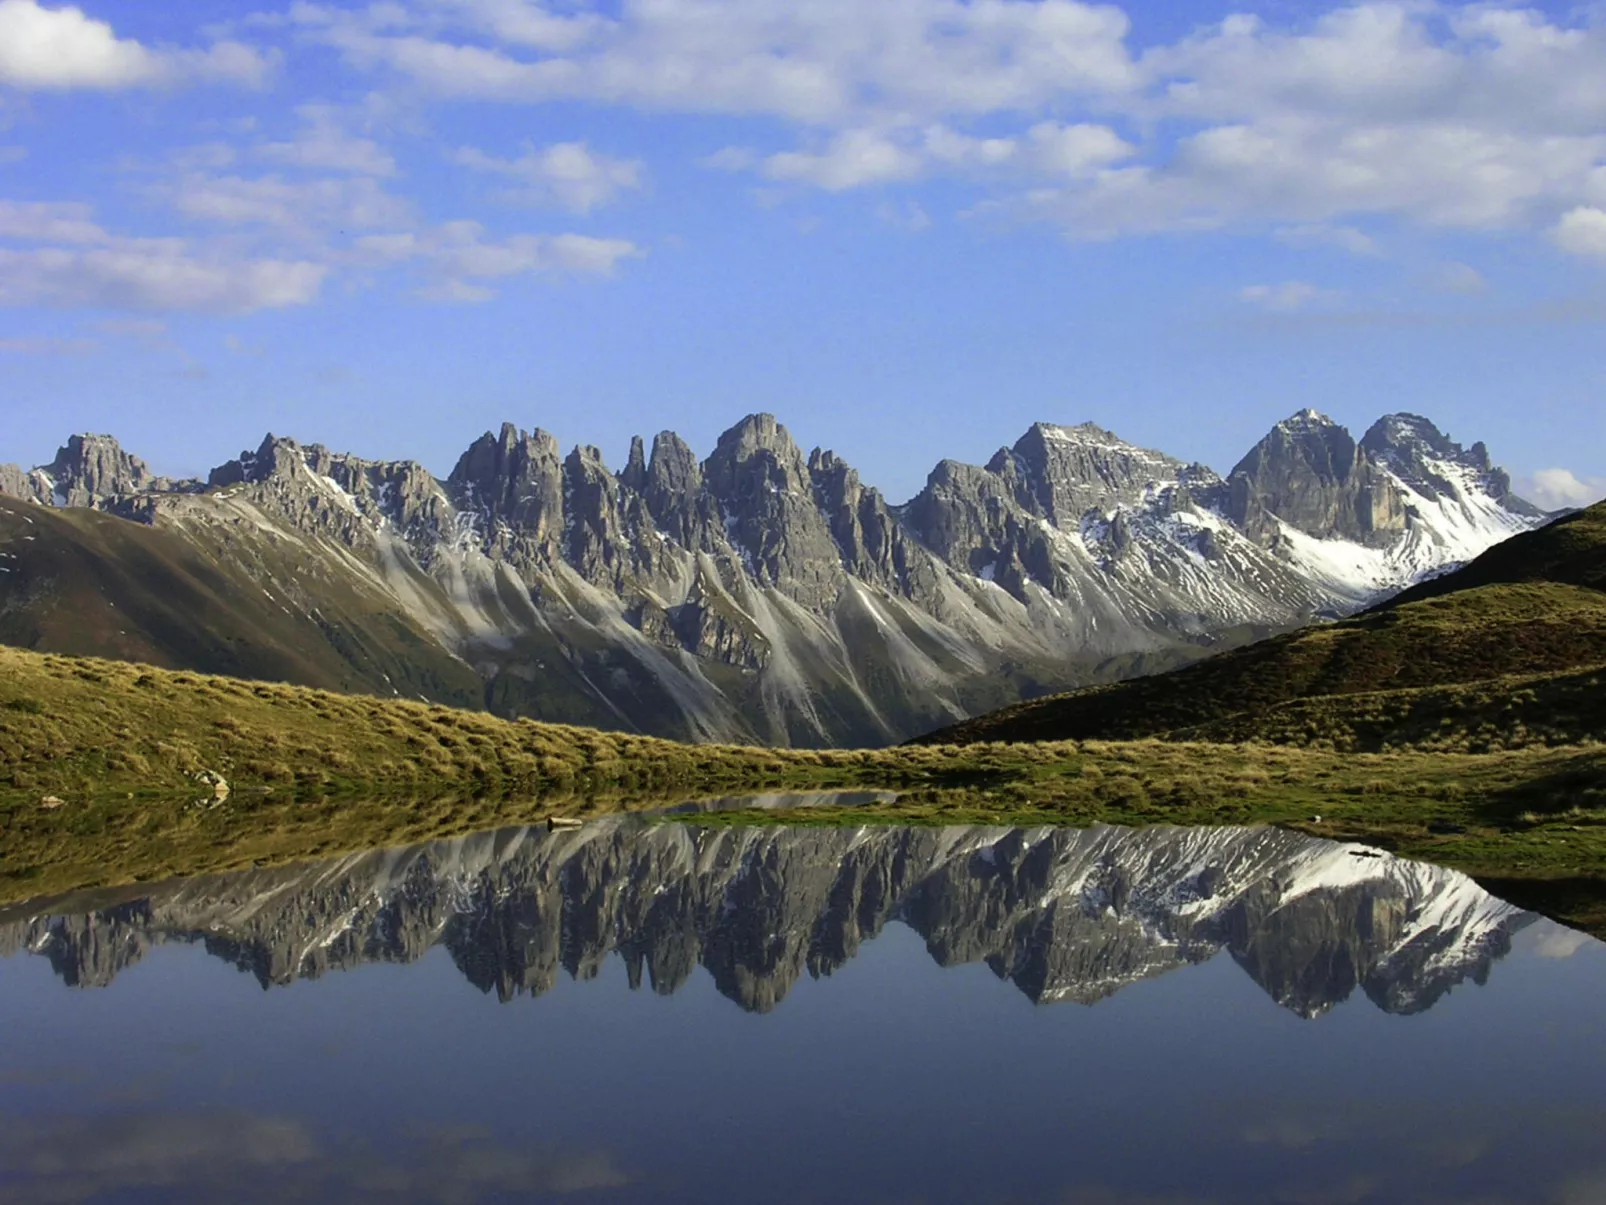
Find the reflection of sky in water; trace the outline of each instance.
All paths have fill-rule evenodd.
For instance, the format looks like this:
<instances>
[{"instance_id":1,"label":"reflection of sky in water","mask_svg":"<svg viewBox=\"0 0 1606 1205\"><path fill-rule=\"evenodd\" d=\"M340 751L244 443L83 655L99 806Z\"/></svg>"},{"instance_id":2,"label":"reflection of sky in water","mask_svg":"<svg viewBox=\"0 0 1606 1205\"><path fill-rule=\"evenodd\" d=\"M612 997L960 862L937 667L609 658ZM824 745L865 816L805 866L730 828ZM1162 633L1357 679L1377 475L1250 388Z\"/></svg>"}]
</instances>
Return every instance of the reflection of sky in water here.
<instances>
[{"instance_id":1,"label":"reflection of sky in water","mask_svg":"<svg viewBox=\"0 0 1606 1205\"><path fill-rule=\"evenodd\" d=\"M1606 947L1541 921L1520 931L1481 987L1466 981L1418 1016L1388 1015L1358 992L1313 1021L1280 1007L1227 955L1132 984L1095 1005L1036 1005L981 964L939 968L911 929L894 922L827 978L800 981L772 1013L744 1013L700 970L672 997L628 990L622 961L610 956L595 979L503 1004L475 989L439 947L411 965L365 965L268 991L197 946L160 945L102 990L67 990L43 957L0 961L0 1200L420 1202L460 1205L557 1197L612 1202L1262 1202L1600 1202L1606 1198Z\"/></svg>"}]
</instances>

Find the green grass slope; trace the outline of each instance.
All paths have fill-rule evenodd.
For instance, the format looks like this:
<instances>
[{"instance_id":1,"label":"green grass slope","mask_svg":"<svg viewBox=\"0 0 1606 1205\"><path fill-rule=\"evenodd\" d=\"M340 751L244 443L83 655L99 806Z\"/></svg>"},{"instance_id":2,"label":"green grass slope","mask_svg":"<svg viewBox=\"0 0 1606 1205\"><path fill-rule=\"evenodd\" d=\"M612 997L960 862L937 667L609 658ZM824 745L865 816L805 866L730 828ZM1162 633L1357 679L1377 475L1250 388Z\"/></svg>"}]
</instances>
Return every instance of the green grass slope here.
<instances>
[{"instance_id":1,"label":"green grass slope","mask_svg":"<svg viewBox=\"0 0 1606 1205\"><path fill-rule=\"evenodd\" d=\"M1412 742L1438 748L1491 748L1532 743L1565 744L1606 737L1606 711L1594 686L1606 655L1606 513L1606 503L1502 544L1468 566L1350 620L1303 630L1228 653L1173 673L1041 699L972 719L919 739L931 743L1170 737L1194 740L1264 740L1365 749Z\"/></svg>"},{"instance_id":2,"label":"green grass slope","mask_svg":"<svg viewBox=\"0 0 1606 1205\"><path fill-rule=\"evenodd\" d=\"M854 810L822 809L730 816L707 822L1012 824L1281 824L1326 837L1359 839L1491 877L1581 884L1565 916L1591 915L1606 880L1606 748L1525 748L1478 755L1407 750L1372 755L1303 748L1151 741L907 747L895 749L813 751L684 744L620 733L496 718L481 712L0 648L0 900L412 842L457 833L740 792L871 787L900 792L897 800ZM221 774L233 789L221 802L204 772Z\"/></svg>"},{"instance_id":3,"label":"green grass slope","mask_svg":"<svg viewBox=\"0 0 1606 1205\"><path fill-rule=\"evenodd\" d=\"M53 509L0 498L0 643L38 651L101 657L238 677L381 695L401 694L464 706L481 706L484 691L476 674L405 617L354 590L321 589L321 606L305 610L267 592L260 583L233 566L226 550L207 549L176 533L86 509ZM290 582L313 571L287 548L278 570Z\"/></svg>"}]
</instances>

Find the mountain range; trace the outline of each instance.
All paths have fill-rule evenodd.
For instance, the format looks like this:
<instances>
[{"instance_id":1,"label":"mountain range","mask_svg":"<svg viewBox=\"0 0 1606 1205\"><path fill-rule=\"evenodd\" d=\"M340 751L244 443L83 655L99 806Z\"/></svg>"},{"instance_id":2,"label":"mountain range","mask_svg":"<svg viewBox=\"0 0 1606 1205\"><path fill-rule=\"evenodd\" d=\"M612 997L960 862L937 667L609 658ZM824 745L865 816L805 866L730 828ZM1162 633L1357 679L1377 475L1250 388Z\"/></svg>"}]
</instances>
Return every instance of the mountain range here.
<instances>
[{"instance_id":1,"label":"mountain range","mask_svg":"<svg viewBox=\"0 0 1606 1205\"><path fill-rule=\"evenodd\" d=\"M1606 711L1599 687L1606 664L1606 503L1599 503L1497 544L1468 564L1410 587L1358 616L1274 637L1168 673L1028 701L916 738L930 743L1159 738L1237 743L1248 740L1377 751L1391 747L1481 752L1532 745L1595 745L1606 731Z\"/></svg>"},{"instance_id":2,"label":"mountain range","mask_svg":"<svg viewBox=\"0 0 1606 1205\"><path fill-rule=\"evenodd\" d=\"M24 647L488 708L498 713L701 740L754 741L781 745L888 744L1025 698L1166 669L1320 618L1347 614L1463 562L1549 517L1516 495L1481 443L1463 449L1424 418L1400 413L1382 418L1360 438L1308 409L1280 423L1227 475L1129 444L1096 426L1036 425L982 466L943 460L914 499L894 506L831 451L804 453L772 415L745 417L702 460L672 431L633 443L624 469L611 471L593 446L562 453L553 435L506 426L475 441L444 480L414 462L377 462L274 436L196 480L163 479L107 436L73 436L48 466L0 471L0 641Z\"/></svg>"},{"instance_id":3,"label":"mountain range","mask_svg":"<svg viewBox=\"0 0 1606 1205\"><path fill-rule=\"evenodd\" d=\"M612 953L623 957L631 982L670 995L703 966L721 993L749 1011L769 1012L801 977L830 975L894 919L914 929L941 966L983 962L1035 1002L1098 1002L1130 984L1227 953L1279 1004L1306 1018L1323 1014L1359 989L1387 1013L1418 1014L1466 979L1482 983L1516 931L1536 919L1487 894L1465 875L1355 846L1268 828L711 828L613 816L574 830L514 829L310 864L198 878L134 890L96 907L44 900L0 911L0 954L40 954L73 987L104 987L155 944L193 942L255 976L264 989L371 962L410 963L440 945L475 986L504 1000L549 991L561 974L590 979Z\"/></svg>"}]
</instances>

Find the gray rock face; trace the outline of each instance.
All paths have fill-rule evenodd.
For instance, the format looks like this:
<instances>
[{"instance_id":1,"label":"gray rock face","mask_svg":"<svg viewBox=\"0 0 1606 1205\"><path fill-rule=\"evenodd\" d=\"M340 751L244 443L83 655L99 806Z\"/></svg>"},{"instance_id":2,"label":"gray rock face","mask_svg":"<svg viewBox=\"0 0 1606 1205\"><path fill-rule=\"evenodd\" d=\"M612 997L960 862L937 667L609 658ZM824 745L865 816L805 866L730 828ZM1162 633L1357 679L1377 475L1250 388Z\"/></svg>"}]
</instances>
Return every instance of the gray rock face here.
<instances>
[{"instance_id":1,"label":"gray rock face","mask_svg":"<svg viewBox=\"0 0 1606 1205\"><path fill-rule=\"evenodd\" d=\"M156 490L168 491L186 487L194 483L177 483L153 474L145 462L123 450L116 439L106 435L84 434L71 436L50 464L26 472L13 465L0 466L0 494L55 506L109 509L133 496Z\"/></svg>"},{"instance_id":2,"label":"gray rock face","mask_svg":"<svg viewBox=\"0 0 1606 1205\"><path fill-rule=\"evenodd\" d=\"M47 501L39 497L37 486L31 476L16 464L0 464L0 495L30 501Z\"/></svg>"},{"instance_id":3,"label":"gray rock face","mask_svg":"<svg viewBox=\"0 0 1606 1205\"><path fill-rule=\"evenodd\" d=\"M703 461L673 431L633 441L623 470L614 473L593 446L563 453L555 436L506 425L475 440L443 482L414 462L376 462L275 436L213 471L206 484L165 482L104 437L75 437L50 467L0 472L0 489L46 505L95 505L144 522L207 533L241 563L270 569L290 547L303 570L285 589L312 616L334 597L363 596L367 610L390 608L483 678L487 703L503 712L626 727L679 737L801 744L886 744L1020 697L1195 659L1226 633L1275 630L1362 605L1543 519L1511 490L1480 444L1465 452L1422 419L1400 414L1380 421L1359 444L1333 422L1307 411L1279 425L1224 481L1208 468L1128 444L1099 427L1037 424L983 467L945 459L911 501L894 507L832 451L804 452L772 415L752 414L724 433Z\"/></svg>"},{"instance_id":4,"label":"gray rock face","mask_svg":"<svg viewBox=\"0 0 1606 1205\"><path fill-rule=\"evenodd\" d=\"M1341 538L1371 545L1405 528L1403 498L1396 483L1380 471L1345 429L1313 411L1305 411L1277 425L1234 469L1228 480L1228 517L1259 543L1272 543L1277 538L1277 519L1317 538Z\"/></svg>"},{"instance_id":5,"label":"gray rock face","mask_svg":"<svg viewBox=\"0 0 1606 1205\"><path fill-rule=\"evenodd\" d=\"M1262 829L737 829L652 824L617 818L566 831L513 830L314 865L171 883L88 914L37 903L0 926L0 951L42 954L69 986L104 987L157 943L196 942L272 987L371 962L407 963L442 945L469 981L504 1000L549 991L563 975L588 979L611 954L626 962L631 985L672 994L703 966L723 994L749 1012L775 1009L800 977L831 975L894 920L916 930L939 965L983 962L1034 1001L1093 1004L1137 981L1210 959L1224 949L1279 1004L1309 1018L1362 990L1380 1009L1419 1013L1467 978L1481 982L1531 916L1494 900L1456 872L1404 862L1368 850Z\"/></svg>"}]
</instances>

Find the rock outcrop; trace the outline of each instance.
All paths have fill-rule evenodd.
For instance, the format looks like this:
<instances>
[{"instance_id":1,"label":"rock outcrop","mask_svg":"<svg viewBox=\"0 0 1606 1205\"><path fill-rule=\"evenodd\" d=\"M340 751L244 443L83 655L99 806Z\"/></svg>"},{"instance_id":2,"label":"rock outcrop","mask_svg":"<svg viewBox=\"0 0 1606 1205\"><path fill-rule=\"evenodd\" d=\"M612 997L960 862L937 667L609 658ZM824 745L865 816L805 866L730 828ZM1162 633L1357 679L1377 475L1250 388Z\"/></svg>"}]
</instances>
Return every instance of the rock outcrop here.
<instances>
[{"instance_id":1,"label":"rock outcrop","mask_svg":"<svg viewBox=\"0 0 1606 1205\"><path fill-rule=\"evenodd\" d=\"M673 431L633 441L621 471L584 444L564 453L555 435L508 424L475 440L443 481L415 462L376 462L271 435L200 482L166 482L104 437L74 437L49 467L0 471L0 491L46 506L92 506L182 533L254 580L287 611L318 623L359 596L363 615L384 613L388 648L418 632L481 678L486 704L506 713L624 726L683 738L878 744L905 738L1023 696L1180 664L1219 644L1353 609L1474 555L1499 538L1543 521L1477 445L1465 451L1415 415L1390 415L1358 442L1332 421L1307 411L1278 425L1225 480L1206 467L1133 446L1097 426L1036 425L983 466L943 460L914 499L894 507L832 451L804 452L773 415L753 414L730 428L702 461ZM389 683L399 676L347 625L328 635L332 654Z\"/></svg>"}]
</instances>

